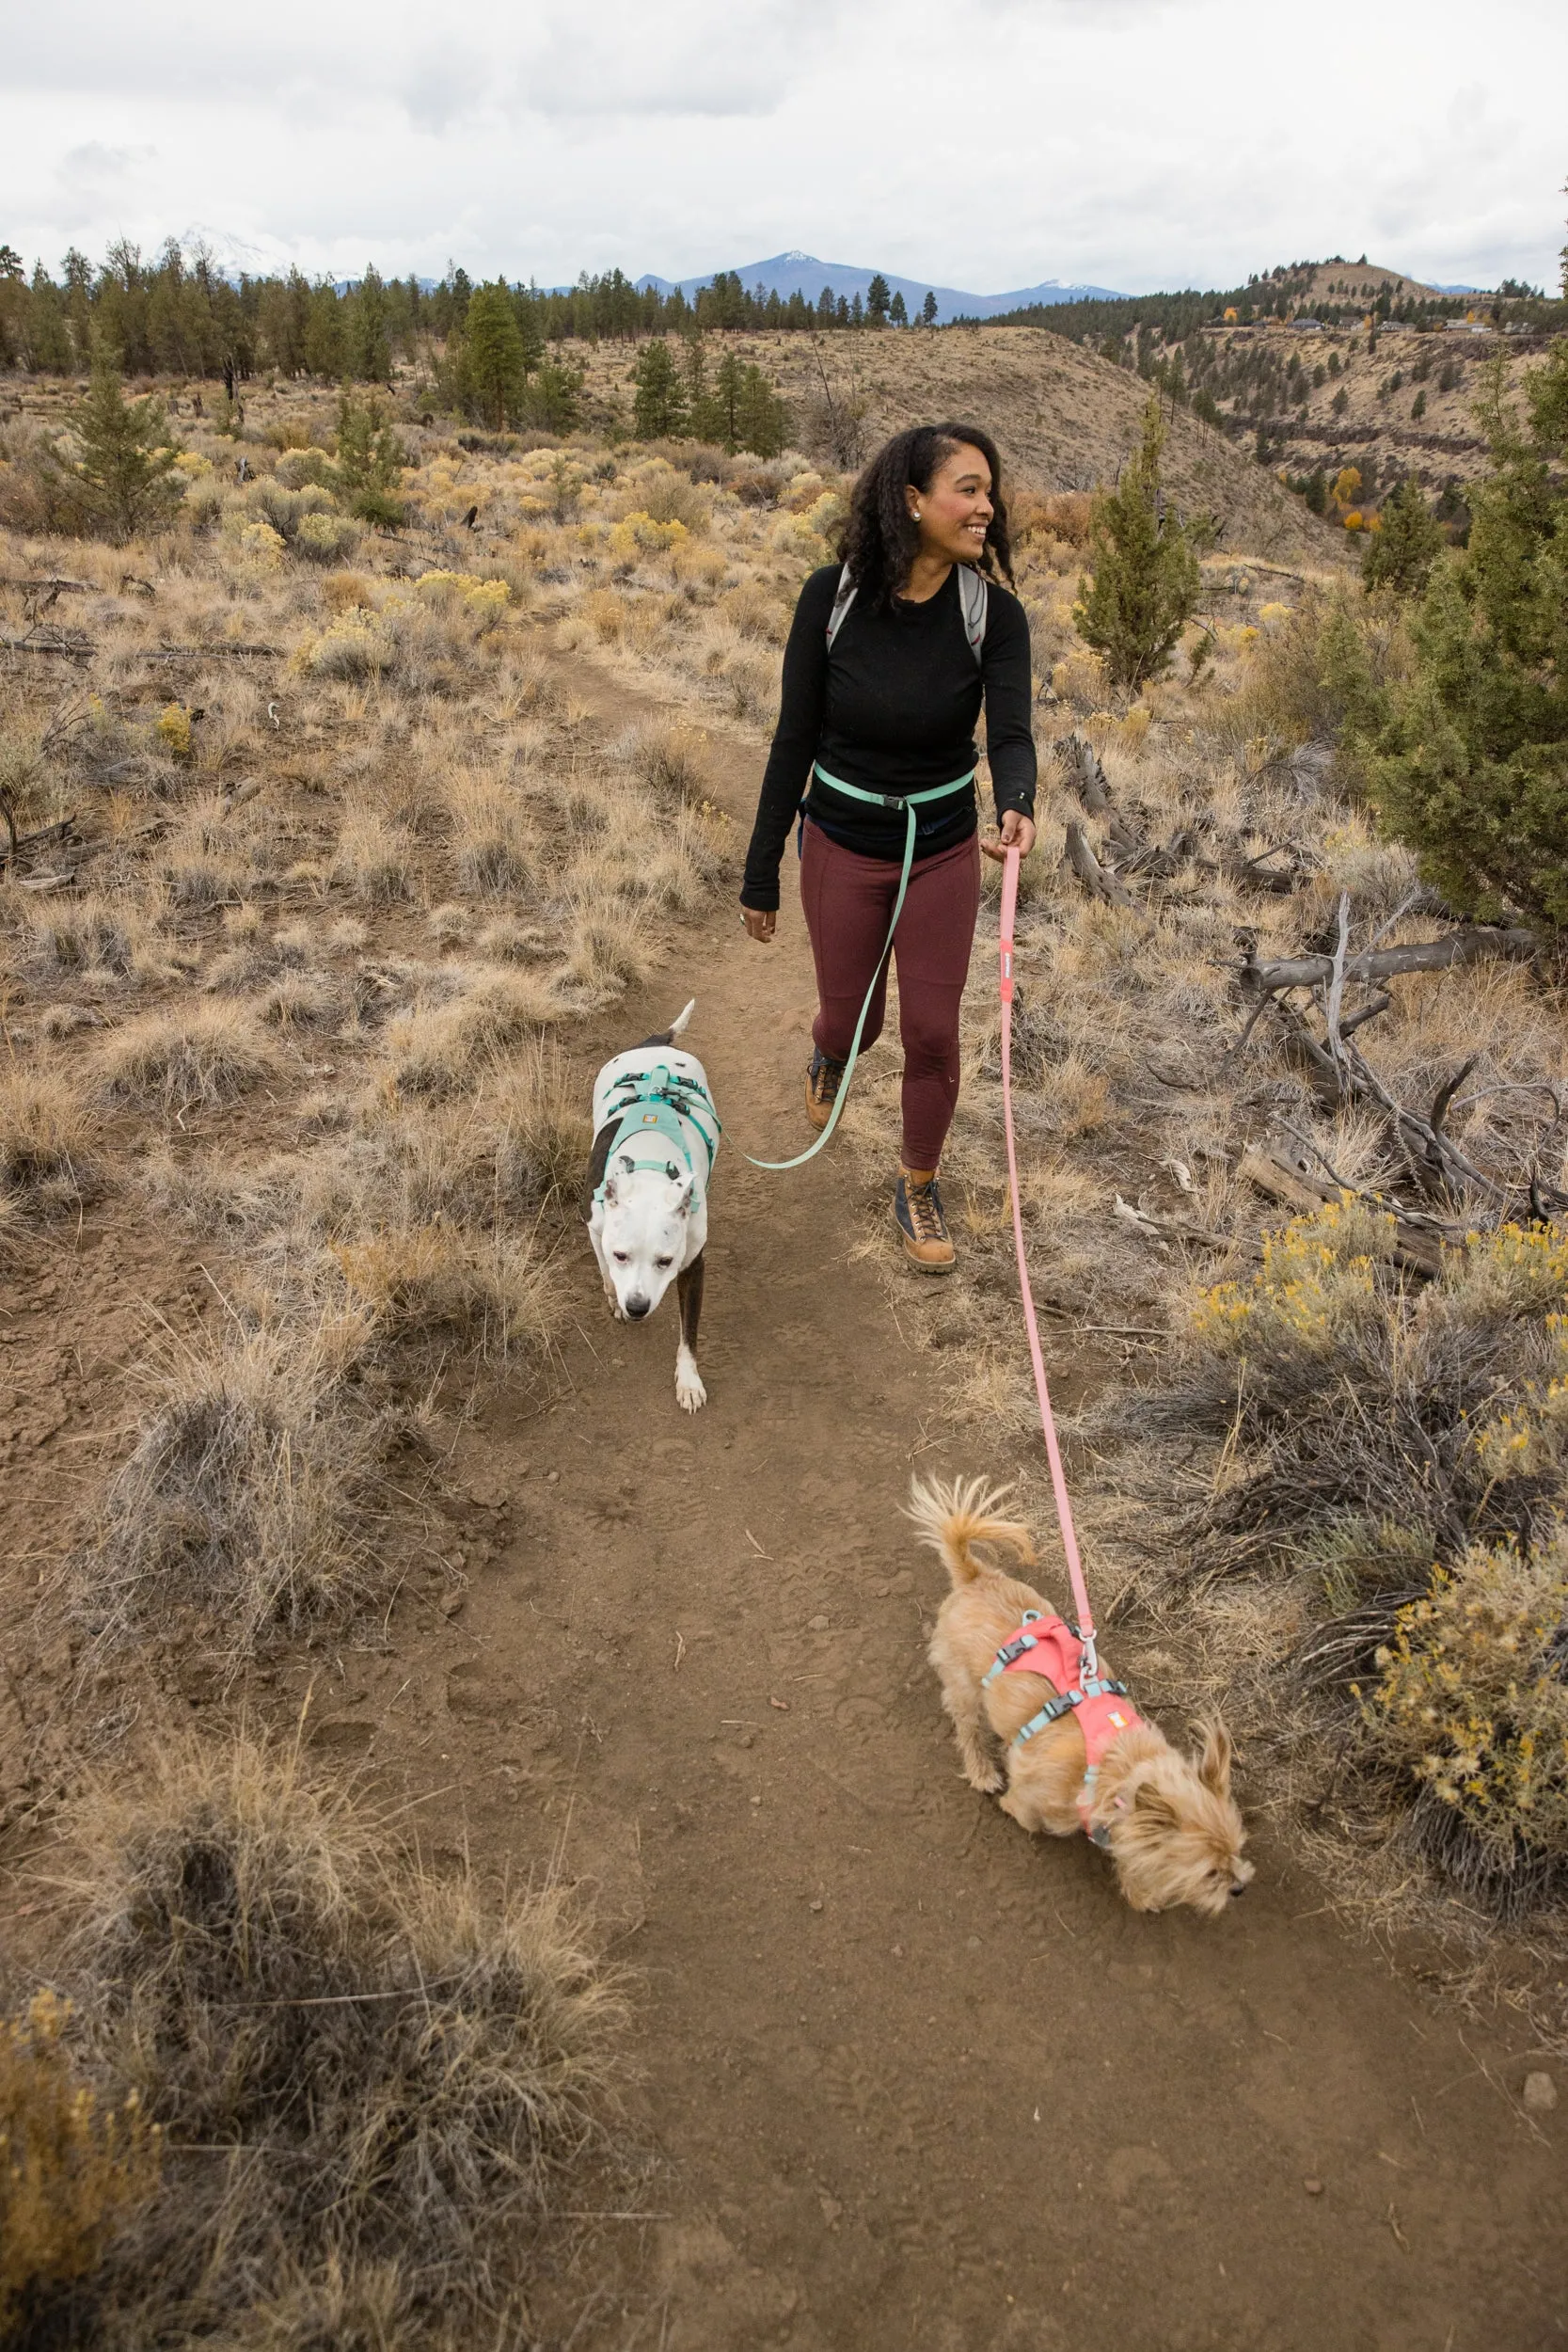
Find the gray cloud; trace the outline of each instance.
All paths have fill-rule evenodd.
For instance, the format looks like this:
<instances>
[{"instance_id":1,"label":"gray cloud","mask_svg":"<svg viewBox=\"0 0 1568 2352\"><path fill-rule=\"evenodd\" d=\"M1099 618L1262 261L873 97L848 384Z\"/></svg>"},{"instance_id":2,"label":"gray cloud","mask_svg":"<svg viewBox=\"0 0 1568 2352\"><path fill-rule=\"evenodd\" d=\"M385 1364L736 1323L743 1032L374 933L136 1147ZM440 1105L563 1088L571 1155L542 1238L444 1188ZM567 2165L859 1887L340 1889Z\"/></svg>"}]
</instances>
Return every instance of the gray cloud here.
<instances>
[{"instance_id":1,"label":"gray cloud","mask_svg":"<svg viewBox=\"0 0 1568 2352\"><path fill-rule=\"evenodd\" d=\"M253 20L191 16L187 0L62 0L16 19L0 101L0 206L10 240L47 256L125 230L150 246L192 216L307 270L466 266L552 280L611 264L683 276L792 246L983 292L1054 277L1125 286L1231 282L1279 260L1362 246L1423 276L1490 275L1555 276L1563 163L1558 95L1568 81L1568 14L1558 0L1495 0L1481 44L1467 0L1318 0L1313 54L1338 60L1329 91L1305 81L1296 23L1250 0L474 0L448 24L421 0L274 0L263 42Z\"/></svg>"}]
</instances>

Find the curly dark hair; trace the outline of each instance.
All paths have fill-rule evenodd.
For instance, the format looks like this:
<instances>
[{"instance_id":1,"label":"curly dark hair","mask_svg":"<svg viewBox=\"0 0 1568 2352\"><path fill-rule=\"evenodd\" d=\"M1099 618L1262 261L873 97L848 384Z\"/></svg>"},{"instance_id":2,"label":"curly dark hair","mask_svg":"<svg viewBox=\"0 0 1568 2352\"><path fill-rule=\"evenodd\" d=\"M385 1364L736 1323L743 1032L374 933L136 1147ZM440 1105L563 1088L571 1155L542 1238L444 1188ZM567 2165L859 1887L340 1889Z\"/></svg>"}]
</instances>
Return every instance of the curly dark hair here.
<instances>
[{"instance_id":1,"label":"curly dark hair","mask_svg":"<svg viewBox=\"0 0 1568 2352\"><path fill-rule=\"evenodd\" d=\"M1007 515L1001 485L1001 462L995 444L986 432L965 421L914 426L892 437L863 469L854 485L848 519L843 534L842 555L859 595L872 611L885 607L903 588L920 544L919 528L908 510L907 487L928 491L934 476L957 447L971 446L982 452L990 469L992 515L977 566L990 577L1013 581Z\"/></svg>"}]
</instances>

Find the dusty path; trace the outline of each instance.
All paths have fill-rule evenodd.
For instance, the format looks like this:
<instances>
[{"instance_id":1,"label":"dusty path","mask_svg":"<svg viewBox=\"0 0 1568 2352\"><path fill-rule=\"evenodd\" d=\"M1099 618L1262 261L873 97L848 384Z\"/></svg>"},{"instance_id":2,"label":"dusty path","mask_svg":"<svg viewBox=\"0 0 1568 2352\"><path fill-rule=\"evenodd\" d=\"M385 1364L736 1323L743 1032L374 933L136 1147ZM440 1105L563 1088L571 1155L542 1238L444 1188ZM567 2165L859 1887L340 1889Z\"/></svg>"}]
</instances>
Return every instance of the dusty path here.
<instances>
[{"instance_id":1,"label":"dusty path","mask_svg":"<svg viewBox=\"0 0 1568 2352\"><path fill-rule=\"evenodd\" d=\"M502 1393L457 1447L455 1515L472 1581L460 1617L432 1629L372 1743L376 1758L449 1790L434 1819L487 1867L534 1867L555 1844L596 1883L624 1954L643 1974L636 2047L649 2076L635 2104L664 2161L651 2201L667 2220L609 2233L604 2302L576 2342L680 2352L982 2352L982 2346L1131 2352L1523 2352L1568 2340L1568 2209L1559 2119L1538 2131L1516 2108L1526 2047L1481 2038L1344 1935L1259 1824L1257 1884L1220 1924L1131 1915L1085 1843L1038 1850L959 1782L922 1651L941 1577L899 1518L913 1448L925 1468L1009 1469L945 1439L930 1365L907 1348L872 1270L850 1256L863 1202L832 1155L787 1178L756 1175L732 1151L720 1161L702 1359L712 1403L689 1422L673 1405L673 1300L649 1329L610 1326L585 1244L573 1262L572 1392L545 1415ZM789 899L775 950L748 948L727 906L691 931L657 983L584 1041L584 1066L698 994L693 1031L732 1136L792 1151L811 993L801 924ZM732 763L725 796L742 818L758 765L749 751Z\"/></svg>"}]
</instances>

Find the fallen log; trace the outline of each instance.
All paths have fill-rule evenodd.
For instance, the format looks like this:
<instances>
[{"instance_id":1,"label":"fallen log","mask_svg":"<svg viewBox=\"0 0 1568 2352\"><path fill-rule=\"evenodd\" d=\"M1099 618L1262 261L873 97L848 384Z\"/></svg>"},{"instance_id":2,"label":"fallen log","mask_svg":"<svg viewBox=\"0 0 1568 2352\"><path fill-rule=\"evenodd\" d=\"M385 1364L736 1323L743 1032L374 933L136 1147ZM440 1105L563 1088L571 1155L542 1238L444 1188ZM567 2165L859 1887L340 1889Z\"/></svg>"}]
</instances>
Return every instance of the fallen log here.
<instances>
[{"instance_id":1,"label":"fallen log","mask_svg":"<svg viewBox=\"0 0 1568 2352\"><path fill-rule=\"evenodd\" d=\"M1311 1214L1328 1203L1339 1201L1348 1188L1309 1174L1304 1168L1261 1146L1248 1146L1239 1165L1239 1173L1259 1192L1290 1208L1295 1214ZM1443 1240L1420 1230L1377 1197L1359 1193L1355 1196L1394 1219L1395 1236L1391 1251L1395 1263L1429 1278L1437 1275L1442 1265Z\"/></svg>"},{"instance_id":2,"label":"fallen log","mask_svg":"<svg viewBox=\"0 0 1568 2352\"><path fill-rule=\"evenodd\" d=\"M1540 943L1535 933L1519 928L1478 927L1451 933L1440 940L1368 952L1345 959L1341 973L1345 982L1371 982L1406 973L1446 969L1493 958L1526 958L1537 952ZM1324 986L1335 977L1335 959L1330 954L1305 956L1260 964L1251 946L1238 975L1244 994L1259 999L1282 991Z\"/></svg>"},{"instance_id":3,"label":"fallen log","mask_svg":"<svg viewBox=\"0 0 1568 2352\"><path fill-rule=\"evenodd\" d=\"M167 646L140 649L140 659L158 661L169 661L182 660L198 660L221 656L280 657L284 649L266 644L222 643L206 645Z\"/></svg>"},{"instance_id":4,"label":"fallen log","mask_svg":"<svg viewBox=\"0 0 1568 2352\"><path fill-rule=\"evenodd\" d=\"M15 653L49 655L79 660L90 659L97 649L92 643L68 640L46 640L0 635L0 649Z\"/></svg>"}]
</instances>

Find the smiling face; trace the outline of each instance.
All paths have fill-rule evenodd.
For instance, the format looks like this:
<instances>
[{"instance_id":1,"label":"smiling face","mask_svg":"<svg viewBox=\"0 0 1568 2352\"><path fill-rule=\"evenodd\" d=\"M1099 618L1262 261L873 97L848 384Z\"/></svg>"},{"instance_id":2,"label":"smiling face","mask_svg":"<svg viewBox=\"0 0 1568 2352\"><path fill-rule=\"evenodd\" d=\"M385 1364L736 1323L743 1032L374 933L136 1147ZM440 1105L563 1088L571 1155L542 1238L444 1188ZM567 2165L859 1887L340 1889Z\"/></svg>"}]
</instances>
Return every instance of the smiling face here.
<instances>
[{"instance_id":1,"label":"smiling face","mask_svg":"<svg viewBox=\"0 0 1568 2352\"><path fill-rule=\"evenodd\" d=\"M918 520L923 552L948 562L976 564L984 548L987 530L993 516L991 471L984 453L969 444L958 444L949 452L924 490L910 485L906 492L911 513Z\"/></svg>"},{"instance_id":2,"label":"smiling face","mask_svg":"<svg viewBox=\"0 0 1568 2352\"><path fill-rule=\"evenodd\" d=\"M672 1279L685 1264L694 1184L691 1176L673 1177L654 1168L629 1172L617 1168L612 1158L603 1195L603 1222L600 1242L605 1268L615 1293L617 1312L624 1320L641 1321L656 1309Z\"/></svg>"}]
</instances>

